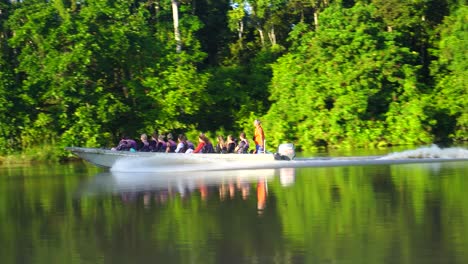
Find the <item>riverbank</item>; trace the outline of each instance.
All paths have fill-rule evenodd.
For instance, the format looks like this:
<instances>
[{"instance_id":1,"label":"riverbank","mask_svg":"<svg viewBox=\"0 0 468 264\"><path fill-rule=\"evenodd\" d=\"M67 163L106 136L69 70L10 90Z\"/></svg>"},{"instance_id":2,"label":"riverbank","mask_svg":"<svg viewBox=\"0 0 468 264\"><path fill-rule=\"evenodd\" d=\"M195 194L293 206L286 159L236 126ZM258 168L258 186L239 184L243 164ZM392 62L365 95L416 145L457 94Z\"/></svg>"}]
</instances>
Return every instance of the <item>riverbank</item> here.
<instances>
[{"instance_id":1,"label":"riverbank","mask_svg":"<svg viewBox=\"0 0 468 264\"><path fill-rule=\"evenodd\" d=\"M45 145L27 149L21 152L13 153L6 155L0 155L0 166L21 165L33 164L38 163L57 163L73 159L76 159L68 153L63 149L49 145Z\"/></svg>"}]
</instances>

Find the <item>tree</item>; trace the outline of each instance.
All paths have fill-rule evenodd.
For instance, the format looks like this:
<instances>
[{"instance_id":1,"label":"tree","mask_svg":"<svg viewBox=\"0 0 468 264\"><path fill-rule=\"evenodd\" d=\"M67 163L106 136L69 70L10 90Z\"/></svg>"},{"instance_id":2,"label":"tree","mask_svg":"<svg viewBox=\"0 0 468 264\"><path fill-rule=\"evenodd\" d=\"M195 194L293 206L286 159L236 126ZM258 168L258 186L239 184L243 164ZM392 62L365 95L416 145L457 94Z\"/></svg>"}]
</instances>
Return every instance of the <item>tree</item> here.
<instances>
[{"instance_id":1,"label":"tree","mask_svg":"<svg viewBox=\"0 0 468 264\"><path fill-rule=\"evenodd\" d=\"M461 7L466 8L463 0L367 1L341 0L232 0L181 0L93 1L32 0L28 1L4 1L0 3L0 149L26 148L42 144L63 145L108 146L124 133L136 137L140 133L150 133L154 130L192 130L213 131L226 129L230 132L250 129L252 119L263 116L270 143L275 144L283 140L294 141L306 148L314 145L347 146L423 143L438 139L466 140L466 81L465 34L466 15ZM450 12L451 16L438 28L443 19Z\"/></svg>"},{"instance_id":2,"label":"tree","mask_svg":"<svg viewBox=\"0 0 468 264\"><path fill-rule=\"evenodd\" d=\"M440 37L438 49L434 50L436 56L438 56L438 60L434 62L432 70L436 80L436 84L433 96L433 102L435 110L435 115L438 121L435 132L439 139L450 138L456 141L464 141L468 140L468 100L468 22L468 6L462 6L451 15L445 18L444 22L440 27Z\"/></svg>"},{"instance_id":3,"label":"tree","mask_svg":"<svg viewBox=\"0 0 468 264\"><path fill-rule=\"evenodd\" d=\"M202 95L204 89L205 75L198 75L197 64L206 57L200 50L200 45L194 34L200 27L198 20L185 10L180 21L180 33L185 36L180 42L169 34L174 23L169 19L172 12L171 1L159 2L155 4L144 1L131 2L125 1L111 2L99 0L85 3L56 1L52 2L32 1L16 4L16 9L9 21L14 37L10 38L10 43L17 51L19 64L16 70L19 74L18 92L20 100L14 102L19 108L23 125L21 140L25 147L60 138L60 145L107 146L123 133L133 136L143 130L150 134L158 126L179 120L166 128L188 127L194 119L197 102L184 103L175 108L167 107L167 103L194 99L192 91Z\"/></svg>"},{"instance_id":4,"label":"tree","mask_svg":"<svg viewBox=\"0 0 468 264\"><path fill-rule=\"evenodd\" d=\"M341 8L337 5L330 6L321 14L321 26L315 31L302 23L295 27L290 37L294 44L289 53L280 58L273 66L273 77L271 87L271 98L273 104L265 118L266 130L276 132L272 136L275 145L283 140L294 141L304 148L311 148L315 145L344 146L362 146L370 144L398 144L428 142L432 139L426 128L427 117L423 110L427 102L415 77L418 73L417 56L407 48L399 46L394 40L396 35L382 30L382 24L374 19L375 7L358 3L350 9Z\"/></svg>"},{"instance_id":5,"label":"tree","mask_svg":"<svg viewBox=\"0 0 468 264\"><path fill-rule=\"evenodd\" d=\"M333 0L291 0L287 2L290 7L299 11L301 15L301 22L306 22L304 19L305 14L307 14L311 11L313 15L313 24L316 29L319 25L319 14L328 6L329 6L332 1ZM309 8L310 11L308 11Z\"/></svg>"},{"instance_id":6,"label":"tree","mask_svg":"<svg viewBox=\"0 0 468 264\"><path fill-rule=\"evenodd\" d=\"M211 1L207 0L194 0L192 6L192 13L199 19L202 26L195 33L196 38L200 41L202 51L206 53L206 58L200 66L202 70L213 66L215 67L220 65L225 57L229 52L229 44L234 38L234 34L228 29L228 14L231 10L230 1L226 0Z\"/></svg>"},{"instance_id":7,"label":"tree","mask_svg":"<svg viewBox=\"0 0 468 264\"><path fill-rule=\"evenodd\" d=\"M11 4L6 2L1 2L0 5L0 149L4 150L4 152L10 152L15 145L15 136L18 130L18 124L13 111L13 98L15 97L15 93L11 93L14 89L14 72L13 74L14 62L12 52L8 44L8 38L10 37L10 33L6 25L11 11Z\"/></svg>"}]
</instances>

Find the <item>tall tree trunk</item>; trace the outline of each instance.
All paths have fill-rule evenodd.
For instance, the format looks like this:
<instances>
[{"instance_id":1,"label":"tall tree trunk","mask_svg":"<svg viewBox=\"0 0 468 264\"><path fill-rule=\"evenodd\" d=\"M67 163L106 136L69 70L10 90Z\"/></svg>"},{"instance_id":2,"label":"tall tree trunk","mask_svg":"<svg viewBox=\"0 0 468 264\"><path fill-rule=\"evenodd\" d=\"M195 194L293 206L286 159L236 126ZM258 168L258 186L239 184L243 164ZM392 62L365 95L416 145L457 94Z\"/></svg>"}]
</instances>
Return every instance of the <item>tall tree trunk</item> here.
<instances>
[{"instance_id":1,"label":"tall tree trunk","mask_svg":"<svg viewBox=\"0 0 468 264\"><path fill-rule=\"evenodd\" d=\"M318 28L319 24L318 17L318 11L319 10L315 9L313 14L314 16L314 22L315 28Z\"/></svg>"},{"instance_id":2,"label":"tall tree trunk","mask_svg":"<svg viewBox=\"0 0 468 264\"><path fill-rule=\"evenodd\" d=\"M241 40L243 36L244 26L243 20L242 22L241 20L238 24L238 39Z\"/></svg>"},{"instance_id":3,"label":"tall tree trunk","mask_svg":"<svg viewBox=\"0 0 468 264\"><path fill-rule=\"evenodd\" d=\"M244 26L244 22L241 20L238 24L238 40L241 48L243 47L242 38L243 38Z\"/></svg>"},{"instance_id":4,"label":"tall tree trunk","mask_svg":"<svg viewBox=\"0 0 468 264\"><path fill-rule=\"evenodd\" d=\"M274 26L272 26L268 33L269 38L270 40L270 44L271 42L272 46L276 45L276 36L274 28Z\"/></svg>"},{"instance_id":5,"label":"tall tree trunk","mask_svg":"<svg viewBox=\"0 0 468 264\"><path fill-rule=\"evenodd\" d=\"M262 30L259 26L257 29L259 33L260 38L262 47L264 47L265 42L264 39L264 35L263 28Z\"/></svg>"},{"instance_id":6,"label":"tall tree trunk","mask_svg":"<svg viewBox=\"0 0 468 264\"><path fill-rule=\"evenodd\" d=\"M176 52L179 53L180 53L182 49L181 34L180 36L179 23L178 5L178 1L176 0L171 0L172 10L173 15L174 33L176 44Z\"/></svg>"}]
</instances>

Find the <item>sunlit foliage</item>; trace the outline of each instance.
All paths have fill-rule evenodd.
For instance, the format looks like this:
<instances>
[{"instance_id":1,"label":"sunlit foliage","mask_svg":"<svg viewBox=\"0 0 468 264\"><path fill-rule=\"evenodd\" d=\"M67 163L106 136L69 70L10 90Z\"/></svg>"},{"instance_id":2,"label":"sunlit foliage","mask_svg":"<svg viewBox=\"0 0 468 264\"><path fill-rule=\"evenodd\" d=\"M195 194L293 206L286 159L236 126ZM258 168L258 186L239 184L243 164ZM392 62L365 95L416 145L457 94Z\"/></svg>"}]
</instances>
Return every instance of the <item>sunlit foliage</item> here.
<instances>
[{"instance_id":1,"label":"sunlit foliage","mask_svg":"<svg viewBox=\"0 0 468 264\"><path fill-rule=\"evenodd\" d=\"M269 145L289 140L304 149L322 146L347 147L416 144L438 141L463 141L467 139L466 89L466 3L462 1L435 0L421 1L305 1L299 0L251 1L177 1L179 41L175 37L172 4L171 0L149 1L51 1L34 0L30 1L2 1L0 9L0 153L5 154L51 143L62 151L63 146L76 145L94 147L110 147L124 134L137 138L139 133L166 132L224 131L235 134L243 130L251 138L253 118L263 118Z\"/></svg>"}]
</instances>

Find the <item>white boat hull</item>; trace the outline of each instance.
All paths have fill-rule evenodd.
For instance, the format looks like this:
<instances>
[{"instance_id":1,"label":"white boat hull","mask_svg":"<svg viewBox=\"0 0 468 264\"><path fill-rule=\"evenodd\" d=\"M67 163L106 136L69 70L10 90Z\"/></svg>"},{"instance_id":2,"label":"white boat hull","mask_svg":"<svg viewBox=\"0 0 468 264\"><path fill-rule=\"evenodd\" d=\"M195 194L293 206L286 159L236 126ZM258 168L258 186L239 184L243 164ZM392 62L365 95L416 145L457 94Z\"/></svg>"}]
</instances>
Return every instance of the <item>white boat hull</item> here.
<instances>
[{"instance_id":1,"label":"white boat hull","mask_svg":"<svg viewBox=\"0 0 468 264\"><path fill-rule=\"evenodd\" d=\"M367 165L389 165L419 163L434 163L460 161L464 162L468 161L468 150L460 148L439 149L429 148L421 148L383 156L341 157L308 158L292 159L295 156L294 147L291 143L279 145L278 154L187 154L117 151L103 149L71 147L67 149L83 159L98 166L109 168L115 172L164 172L199 171L230 170L287 168L310 167L319 167Z\"/></svg>"},{"instance_id":2,"label":"white boat hull","mask_svg":"<svg viewBox=\"0 0 468 264\"><path fill-rule=\"evenodd\" d=\"M72 147L65 148L83 159L95 165L102 167L111 168L115 171L138 171L140 169L146 171L150 168L162 171L166 170L170 171L187 170L207 170L230 169L238 169L251 166L257 164L267 164L271 162L278 162L279 156L271 153L263 154L203 154L199 153L195 154L166 153L150 152L141 152L117 151L105 149Z\"/></svg>"}]
</instances>

